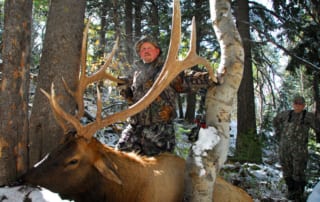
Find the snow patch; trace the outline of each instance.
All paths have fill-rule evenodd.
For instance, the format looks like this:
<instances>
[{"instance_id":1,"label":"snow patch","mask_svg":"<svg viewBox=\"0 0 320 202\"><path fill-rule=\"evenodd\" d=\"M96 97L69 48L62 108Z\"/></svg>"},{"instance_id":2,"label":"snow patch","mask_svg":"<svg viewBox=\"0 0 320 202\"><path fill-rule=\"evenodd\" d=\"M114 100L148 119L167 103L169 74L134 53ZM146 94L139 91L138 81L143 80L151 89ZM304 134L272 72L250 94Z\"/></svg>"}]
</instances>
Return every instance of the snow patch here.
<instances>
[{"instance_id":1,"label":"snow patch","mask_svg":"<svg viewBox=\"0 0 320 202\"><path fill-rule=\"evenodd\" d=\"M199 136L197 141L196 142L193 146L192 149L195 156L195 161L196 165L200 168L200 172L199 174L200 176L204 176L206 174L201 157L207 155L207 153L206 151L211 149L220 141L220 137L218 135L218 131L213 127L209 127L207 128L201 128L199 132Z\"/></svg>"},{"instance_id":2,"label":"snow patch","mask_svg":"<svg viewBox=\"0 0 320 202\"><path fill-rule=\"evenodd\" d=\"M314 188L312 192L309 196L307 202L319 202L320 200L320 182L318 182L316 186Z\"/></svg>"},{"instance_id":3,"label":"snow patch","mask_svg":"<svg viewBox=\"0 0 320 202\"><path fill-rule=\"evenodd\" d=\"M61 199L59 195L48 190L43 188L37 188L25 186L18 186L14 187L5 187L0 189L0 201L19 202L27 201L46 202L70 202L69 200L65 200Z\"/></svg>"}]
</instances>

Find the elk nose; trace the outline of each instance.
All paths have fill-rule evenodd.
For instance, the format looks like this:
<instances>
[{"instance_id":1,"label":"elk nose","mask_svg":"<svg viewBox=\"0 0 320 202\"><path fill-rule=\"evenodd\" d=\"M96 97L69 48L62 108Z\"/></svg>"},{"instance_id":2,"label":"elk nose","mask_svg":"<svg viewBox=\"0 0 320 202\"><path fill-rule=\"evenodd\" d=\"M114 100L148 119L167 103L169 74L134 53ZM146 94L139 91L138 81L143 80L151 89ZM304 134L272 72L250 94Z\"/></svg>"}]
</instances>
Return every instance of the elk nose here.
<instances>
[{"instance_id":1,"label":"elk nose","mask_svg":"<svg viewBox=\"0 0 320 202\"><path fill-rule=\"evenodd\" d=\"M24 184L24 180L20 178L18 179L17 180L10 183L9 182L9 187L18 186L19 186Z\"/></svg>"}]
</instances>

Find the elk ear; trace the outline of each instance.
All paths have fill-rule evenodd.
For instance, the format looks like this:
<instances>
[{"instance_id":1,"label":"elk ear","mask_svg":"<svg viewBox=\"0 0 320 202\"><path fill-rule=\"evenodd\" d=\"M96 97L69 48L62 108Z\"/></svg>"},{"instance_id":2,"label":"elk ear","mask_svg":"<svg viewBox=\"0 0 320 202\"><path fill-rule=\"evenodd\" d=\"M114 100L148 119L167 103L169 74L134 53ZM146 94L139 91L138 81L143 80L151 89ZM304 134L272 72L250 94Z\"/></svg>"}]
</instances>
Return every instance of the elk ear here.
<instances>
[{"instance_id":1,"label":"elk ear","mask_svg":"<svg viewBox=\"0 0 320 202\"><path fill-rule=\"evenodd\" d=\"M107 166L103 160L99 159L94 163L94 165L98 170L105 178L115 182L120 185L122 184L122 182L118 176L112 169Z\"/></svg>"}]
</instances>

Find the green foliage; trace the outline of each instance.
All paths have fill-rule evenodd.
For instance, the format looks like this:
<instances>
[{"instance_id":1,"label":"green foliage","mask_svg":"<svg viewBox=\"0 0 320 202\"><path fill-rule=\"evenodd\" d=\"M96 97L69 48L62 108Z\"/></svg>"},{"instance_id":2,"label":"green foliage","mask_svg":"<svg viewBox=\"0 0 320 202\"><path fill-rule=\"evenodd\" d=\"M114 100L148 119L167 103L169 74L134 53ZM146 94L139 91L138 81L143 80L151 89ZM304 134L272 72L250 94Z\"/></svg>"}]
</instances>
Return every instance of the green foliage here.
<instances>
[{"instance_id":1,"label":"green foliage","mask_svg":"<svg viewBox=\"0 0 320 202\"><path fill-rule=\"evenodd\" d=\"M33 9L32 20L33 18L32 25L32 41L31 45L32 45L31 51L32 49L31 60L31 70L33 73L37 73L39 64L40 64L40 60L42 49L45 32L46 23L49 10L49 0L34 0L33 3Z\"/></svg>"},{"instance_id":2,"label":"green foliage","mask_svg":"<svg viewBox=\"0 0 320 202\"><path fill-rule=\"evenodd\" d=\"M188 156L190 151L191 145L191 144L187 139L186 133L187 134L189 134L191 131L192 130L185 127L187 126L180 124L175 123L175 128L176 144L177 142L176 147L174 153L179 156L185 159L187 159Z\"/></svg>"},{"instance_id":3,"label":"green foliage","mask_svg":"<svg viewBox=\"0 0 320 202\"><path fill-rule=\"evenodd\" d=\"M282 81L282 85L280 89L280 93L278 98L277 96L278 106L277 111L279 112L280 111L287 110L292 108L292 101L294 96L298 94L299 94L305 97L307 109L312 110L313 100L313 95L312 76L306 74L307 69L303 68L299 68L301 69L296 69L293 73L289 72L285 72L283 75Z\"/></svg>"},{"instance_id":4,"label":"green foliage","mask_svg":"<svg viewBox=\"0 0 320 202\"><path fill-rule=\"evenodd\" d=\"M319 61L320 49L319 51L320 35L320 31L319 10L317 6L319 5L319 1L313 1L309 0L305 1L296 1L298 0L291 1L279 0L274 2L274 7L275 11L281 18L280 24L283 28L280 33L279 31L278 38L286 39L286 40L289 45L288 52L292 57L287 67L287 70L293 71L293 70L301 67L301 64L307 68L307 73L311 73L314 71L320 71Z\"/></svg>"},{"instance_id":5,"label":"green foliage","mask_svg":"<svg viewBox=\"0 0 320 202\"><path fill-rule=\"evenodd\" d=\"M311 133L311 138L310 136L308 144L309 156L309 161L307 165L306 176L307 176L307 180L308 182L307 187L312 188L315 186L315 183L319 182L320 178L320 171L319 167L320 157L320 144L316 143L315 133Z\"/></svg>"},{"instance_id":6,"label":"green foliage","mask_svg":"<svg viewBox=\"0 0 320 202\"><path fill-rule=\"evenodd\" d=\"M259 136L254 132L250 132L246 134L237 134L241 136L241 138L237 138L237 146L235 156L231 157L230 158L231 161L246 162L261 163L262 161L262 140L260 136Z\"/></svg>"},{"instance_id":7,"label":"green foliage","mask_svg":"<svg viewBox=\"0 0 320 202\"><path fill-rule=\"evenodd\" d=\"M45 21L47 17L49 10L49 0L33 0L33 20L41 21Z\"/></svg>"}]
</instances>

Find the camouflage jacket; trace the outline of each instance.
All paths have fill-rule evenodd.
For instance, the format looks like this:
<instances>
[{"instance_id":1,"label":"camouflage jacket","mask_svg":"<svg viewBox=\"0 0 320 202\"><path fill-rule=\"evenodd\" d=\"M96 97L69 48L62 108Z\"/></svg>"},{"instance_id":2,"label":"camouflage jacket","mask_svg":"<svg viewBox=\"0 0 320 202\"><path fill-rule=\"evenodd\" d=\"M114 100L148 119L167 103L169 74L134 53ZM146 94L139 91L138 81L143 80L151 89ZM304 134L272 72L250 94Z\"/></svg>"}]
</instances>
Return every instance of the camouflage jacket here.
<instances>
[{"instance_id":1,"label":"camouflage jacket","mask_svg":"<svg viewBox=\"0 0 320 202\"><path fill-rule=\"evenodd\" d=\"M159 113L163 108L165 106L170 107L172 111L169 121L164 122L171 122L176 116L176 99L177 93L183 93L197 90L200 88L206 88L212 85L214 83L210 80L207 72L197 72L191 71L187 73L181 73L160 95L156 100L145 109L136 115L132 117L130 117L129 122L134 125L150 125L154 123L160 123L164 121L159 117ZM127 74L130 93L129 93L131 97L130 100L133 103L137 102L140 99L146 94L151 87L161 71L163 66L163 62L162 63L160 59L148 64L143 63L141 60L136 62L133 66L133 72L132 76Z\"/></svg>"},{"instance_id":2,"label":"camouflage jacket","mask_svg":"<svg viewBox=\"0 0 320 202\"><path fill-rule=\"evenodd\" d=\"M159 113L163 108L164 106L172 108L172 112L169 120L164 122L171 122L176 116L175 103L176 92L169 86L162 92L158 98L154 101L146 108L142 111L136 115L132 117L130 117L129 122L134 125L150 125L154 123L159 123L163 122L163 121L159 115ZM152 63L146 64L141 61L136 62L133 67L135 71L134 72L133 77L128 79L132 82L130 87L132 94L132 102L135 103L145 95L151 87L162 69L163 63L157 59L156 61Z\"/></svg>"},{"instance_id":3,"label":"camouflage jacket","mask_svg":"<svg viewBox=\"0 0 320 202\"><path fill-rule=\"evenodd\" d=\"M320 131L318 122L313 113L308 112L305 110L300 113L296 113L292 110L288 110L280 113L274 118L273 123L275 130L277 138L280 140L279 145L282 151L286 152L305 151L307 150L307 145L310 131L311 127L316 133Z\"/></svg>"}]
</instances>

